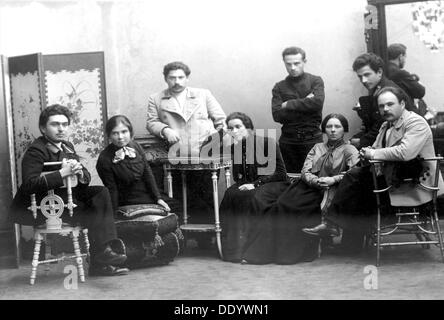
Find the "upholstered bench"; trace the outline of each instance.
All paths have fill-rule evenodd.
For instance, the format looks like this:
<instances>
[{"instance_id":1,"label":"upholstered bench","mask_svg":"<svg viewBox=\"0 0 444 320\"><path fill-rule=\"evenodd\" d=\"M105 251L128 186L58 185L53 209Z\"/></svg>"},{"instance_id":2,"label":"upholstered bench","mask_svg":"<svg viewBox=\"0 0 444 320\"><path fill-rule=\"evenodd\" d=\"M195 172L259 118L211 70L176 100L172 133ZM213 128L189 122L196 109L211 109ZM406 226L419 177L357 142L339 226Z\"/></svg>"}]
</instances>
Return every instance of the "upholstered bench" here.
<instances>
[{"instance_id":1,"label":"upholstered bench","mask_svg":"<svg viewBox=\"0 0 444 320\"><path fill-rule=\"evenodd\" d=\"M163 265L167 264L172 261L183 250L184 242L184 238L178 226L178 218L176 214L164 211L162 207L156 204L149 204L147 205L136 205L119 207L118 213L115 224L118 236L125 243L127 256L127 265L131 268L136 268Z\"/></svg>"}]
</instances>

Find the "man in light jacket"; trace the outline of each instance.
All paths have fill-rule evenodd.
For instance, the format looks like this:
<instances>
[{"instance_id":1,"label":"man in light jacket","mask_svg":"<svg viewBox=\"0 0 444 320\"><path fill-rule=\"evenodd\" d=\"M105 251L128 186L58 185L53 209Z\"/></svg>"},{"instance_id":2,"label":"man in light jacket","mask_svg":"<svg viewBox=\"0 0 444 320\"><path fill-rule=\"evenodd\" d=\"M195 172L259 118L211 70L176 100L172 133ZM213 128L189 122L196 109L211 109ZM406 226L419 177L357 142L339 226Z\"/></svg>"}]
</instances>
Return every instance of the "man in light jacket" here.
<instances>
[{"instance_id":1,"label":"man in light jacket","mask_svg":"<svg viewBox=\"0 0 444 320\"><path fill-rule=\"evenodd\" d=\"M148 104L148 111L147 128L150 133L165 140L169 145L169 151L168 156L170 160L175 157L198 157L203 143L217 132L225 129L225 122L226 116L220 105L209 90L205 89L188 87L189 76L191 72L189 67L181 62L171 62L164 66L163 73L168 88L150 96ZM191 216L197 217L192 222L209 222L210 213L213 209L213 200L211 176L207 172L203 171L187 172L187 183L189 195L193 195L190 208ZM182 194L179 183L173 183L174 192L180 198ZM178 182L181 175L173 171L173 179Z\"/></svg>"},{"instance_id":2,"label":"man in light jacket","mask_svg":"<svg viewBox=\"0 0 444 320\"><path fill-rule=\"evenodd\" d=\"M173 62L165 65L163 72L168 88L150 96L148 104L148 113L147 128L149 132L167 141L170 146L171 156L198 156L200 148L206 139L217 131L224 129L226 116L220 105L208 89L190 88L187 85L191 71L188 66L181 62Z\"/></svg>"},{"instance_id":3,"label":"man in light jacket","mask_svg":"<svg viewBox=\"0 0 444 320\"><path fill-rule=\"evenodd\" d=\"M364 157L368 159L374 159L386 161L409 161L418 157L423 159L435 157L432 132L427 122L420 116L415 113L405 109L407 96L403 91L398 88L390 87L385 87L378 94L378 103L380 111L386 121L382 125L375 142L371 148L364 148L360 151ZM391 188L389 193L392 206L417 206L428 202L432 200L432 193L417 185L413 188L404 184L396 188ZM419 178L421 183L427 186L433 186L435 178L436 161L425 162L425 161L421 163L423 167L422 174ZM391 163L383 167L383 172L388 185L392 184L394 165ZM441 175L438 179L440 189L438 195L444 194L444 185Z\"/></svg>"}]
</instances>

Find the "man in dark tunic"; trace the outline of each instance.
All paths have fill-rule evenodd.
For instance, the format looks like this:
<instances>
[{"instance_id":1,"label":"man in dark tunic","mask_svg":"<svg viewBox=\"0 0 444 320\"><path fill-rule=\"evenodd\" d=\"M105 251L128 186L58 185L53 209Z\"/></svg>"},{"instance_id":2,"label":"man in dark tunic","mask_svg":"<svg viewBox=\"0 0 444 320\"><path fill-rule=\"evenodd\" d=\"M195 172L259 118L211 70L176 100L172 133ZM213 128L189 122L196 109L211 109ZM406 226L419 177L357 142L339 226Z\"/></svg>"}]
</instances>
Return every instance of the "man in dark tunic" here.
<instances>
[{"instance_id":1,"label":"man in dark tunic","mask_svg":"<svg viewBox=\"0 0 444 320\"><path fill-rule=\"evenodd\" d=\"M352 66L362 84L368 89L369 95L360 97L359 102L354 109L358 114L362 121L362 126L360 131L351 138L350 143L360 150L363 147L371 146L374 142L381 126L384 121L379 111L376 96L378 92L381 88L389 86L394 87L399 87L392 81L387 79L384 75L384 63L382 58L372 53L364 53L356 58Z\"/></svg>"},{"instance_id":2,"label":"man in dark tunic","mask_svg":"<svg viewBox=\"0 0 444 320\"><path fill-rule=\"evenodd\" d=\"M89 186L90 174L86 168L81 164L72 144L66 140L67 132L71 119L71 113L67 107L59 105L52 105L44 109L39 118L39 128L42 135L33 142L25 153L22 163L22 183L13 201L11 213L11 218L17 224L38 226L46 222L41 212L35 220L31 212L26 208L30 206L30 195L35 193L38 204L46 196L48 191L52 190L66 202L67 198L67 190L62 188L65 178L74 175L78 176L78 185L72 189L73 201L77 206L74 210L74 214L71 218L65 210L61 217L64 222L75 224L79 223L88 228L91 247L91 260L89 270L89 275L106 275L111 276L127 273L129 269L117 267L125 263L126 255L122 253L116 253L112 247L119 244L114 223L113 210L108 189L102 186ZM44 167L44 162L62 162L62 166L53 165Z\"/></svg>"},{"instance_id":3,"label":"man in dark tunic","mask_svg":"<svg viewBox=\"0 0 444 320\"><path fill-rule=\"evenodd\" d=\"M425 88L419 81L419 76L415 74L412 74L405 70L404 68L406 61L407 53L407 49L405 45L397 43L390 45L387 50L389 62L387 68L387 77L398 85L402 89L404 90L411 100L412 104L417 99L422 99L425 94ZM421 114L419 115L424 115L428 110L416 110L417 108L415 106L415 110L411 110Z\"/></svg>"},{"instance_id":4,"label":"man in dark tunic","mask_svg":"<svg viewBox=\"0 0 444 320\"><path fill-rule=\"evenodd\" d=\"M287 71L289 75L283 80L275 84L272 93L272 114L274 121L278 122L282 124L282 131L279 144L286 168L287 172L298 173L301 171L306 156L310 149L317 143L322 141L322 134L320 129L320 125L322 120L322 110L325 96L324 91L324 83L321 77L313 75L304 71L304 67L306 62L306 54L303 49L296 47L289 47L284 50L282 54L283 60Z\"/></svg>"}]
</instances>

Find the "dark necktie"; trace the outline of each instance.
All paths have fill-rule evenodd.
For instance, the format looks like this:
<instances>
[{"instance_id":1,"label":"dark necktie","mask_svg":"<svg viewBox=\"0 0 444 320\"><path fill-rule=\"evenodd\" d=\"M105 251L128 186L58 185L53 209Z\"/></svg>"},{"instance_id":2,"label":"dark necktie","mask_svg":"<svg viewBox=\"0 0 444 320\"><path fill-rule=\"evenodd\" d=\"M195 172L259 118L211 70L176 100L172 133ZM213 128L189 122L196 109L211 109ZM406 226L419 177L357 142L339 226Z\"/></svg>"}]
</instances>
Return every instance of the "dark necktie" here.
<instances>
[{"instance_id":1,"label":"dark necktie","mask_svg":"<svg viewBox=\"0 0 444 320\"><path fill-rule=\"evenodd\" d=\"M382 139L382 147L385 148L386 146L387 133L391 128L393 126L392 123L388 122L386 128L385 127L384 133Z\"/></svg>"}]
</instances>

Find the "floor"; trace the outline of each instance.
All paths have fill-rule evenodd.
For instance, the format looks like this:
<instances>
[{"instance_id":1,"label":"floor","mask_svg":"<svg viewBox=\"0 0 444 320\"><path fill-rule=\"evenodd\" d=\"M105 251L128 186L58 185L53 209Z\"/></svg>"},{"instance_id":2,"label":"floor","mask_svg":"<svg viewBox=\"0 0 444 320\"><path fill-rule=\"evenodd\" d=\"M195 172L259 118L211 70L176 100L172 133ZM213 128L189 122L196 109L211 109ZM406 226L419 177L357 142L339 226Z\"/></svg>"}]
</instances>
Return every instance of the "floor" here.
<instances>
[{"instance_id":1,"label":"floor","mask_svg":"<svg viewBox=\"0 0 444 320\"><path fill-rule=\"evenodd\" d=\"M30 264L25 264L19 269L0 269L0 299L27 299L100 299L111 300L115 299L184 300L237 300L262 299L277 300L302 299L441 299L444 295L444 265L440 259L440 253L437 247L426 250L419 247L402 247L385 249L382 255L382 264L378 269L374 268L374 252L363 253L355 257L345 257L327 253L313 262L293 265L242 265L221 261L217 256L216 249L198 249L190 239L187 251L167 266L133 270L127 276L87 278L85 283L70 282L67 274L62 273L65 267L69 269L69 261L54 265L46 272L44 266L40 268L35 285L29 286Z\"/></svg>"}]
</instances>

